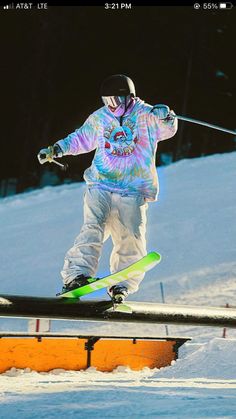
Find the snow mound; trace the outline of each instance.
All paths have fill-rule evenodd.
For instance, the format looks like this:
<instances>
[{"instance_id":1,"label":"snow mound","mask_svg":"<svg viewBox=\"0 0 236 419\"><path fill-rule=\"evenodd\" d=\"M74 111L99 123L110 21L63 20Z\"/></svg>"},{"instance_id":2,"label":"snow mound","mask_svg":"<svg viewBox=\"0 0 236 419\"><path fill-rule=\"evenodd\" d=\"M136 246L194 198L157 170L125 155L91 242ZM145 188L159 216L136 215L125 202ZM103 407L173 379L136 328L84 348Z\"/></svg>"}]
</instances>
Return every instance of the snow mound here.
<instances>
[{"instance_id":1,"label":"snow mound","mask_svg":"<svg viewBox=\"0 0 236 419\"><path fill-rule=\"evenodd\" d=\"M215 338L202 345L196 350L189 353L184 359L179 359L171 366L161 370L155 374L155 378L165 378L186 379L190 378L221 379L236 379L236 339ZM189 344L189 348L191 351L191 344Z\"/></svg>"}]
</instances>

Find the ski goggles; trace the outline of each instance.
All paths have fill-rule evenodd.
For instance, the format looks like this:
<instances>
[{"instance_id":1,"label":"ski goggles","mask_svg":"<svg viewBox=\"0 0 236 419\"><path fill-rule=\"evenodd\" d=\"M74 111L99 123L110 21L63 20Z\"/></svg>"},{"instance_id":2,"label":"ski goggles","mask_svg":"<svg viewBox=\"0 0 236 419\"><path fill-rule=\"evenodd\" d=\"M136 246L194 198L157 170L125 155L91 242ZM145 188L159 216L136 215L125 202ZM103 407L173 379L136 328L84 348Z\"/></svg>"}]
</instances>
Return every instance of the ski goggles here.
<instances>
[{"instance_id":1,"label":"ski goggles","mask_svg":"<svg viewBox=\"0 0 236 419\"><path fill-rule=\"evenodd\" d=\"M128 103L129 99L129 96L126 100L126 96L102 96L103 104L104 102L105 106L109 106L113 108L115 108L121 105L122 104ZM127 103L126 101L127 99Z\"/></svg>"}]
</instances>

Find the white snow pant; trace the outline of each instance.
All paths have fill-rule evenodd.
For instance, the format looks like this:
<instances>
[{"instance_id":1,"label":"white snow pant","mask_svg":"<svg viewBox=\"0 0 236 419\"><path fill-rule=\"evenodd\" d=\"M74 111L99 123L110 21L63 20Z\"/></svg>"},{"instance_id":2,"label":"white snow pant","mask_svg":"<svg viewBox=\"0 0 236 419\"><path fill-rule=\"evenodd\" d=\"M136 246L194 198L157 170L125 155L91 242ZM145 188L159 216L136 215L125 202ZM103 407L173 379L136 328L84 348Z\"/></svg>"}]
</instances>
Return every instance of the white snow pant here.
<instances>
[{"instance_id":1,"label":"white snow pant","mask_svg":"<svg viewBox=\"0 0 236 419\"><path fill-rule=\"evenodd\" d=\"M63 269L61 273L64 283L67 284L73 280L78 274L94 277L96 273L103 243L111 235L113 245L113 249L110 258L110 269L111 273L116 272L135 262L147 254L146 247L146 212L148 205L143 197L139 196L123 196L119 194L95 188L87 188L84 198L84 223L78 236L76 237L74 245L66 254ZM136 292L144 276L144 274L119 284L127 286L130 294Z\"/></svg>"}]
</instances>

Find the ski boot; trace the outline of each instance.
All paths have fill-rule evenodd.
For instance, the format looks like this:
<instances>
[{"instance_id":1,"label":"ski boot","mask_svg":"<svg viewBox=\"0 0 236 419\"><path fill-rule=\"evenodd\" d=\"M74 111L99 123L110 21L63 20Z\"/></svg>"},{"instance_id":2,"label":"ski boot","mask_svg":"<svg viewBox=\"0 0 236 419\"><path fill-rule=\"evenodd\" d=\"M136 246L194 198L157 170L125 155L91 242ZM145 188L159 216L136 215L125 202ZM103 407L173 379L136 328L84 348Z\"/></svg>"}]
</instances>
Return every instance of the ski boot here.
<instances>
[{"instance_id":1,"label":"ski boot","mask_svg":"<svg viewBox=\"0 0 236 419\"><path fill-rule=\"evenodd\" d=\"M83 275L84 274L79 274L69 283L64 285L62 289L62 293L63 293L74 290L75 289L89 284L89 282L87 280L91 277L87 276Z\"/></svg>"},{"instance_id":2,"label":"ski boot","mask_svg":"<svg viewBox=\"0 0 236 419\"><path fill-rule=\"evenodd\" d=\"M119 304L123 303L125 299L128 295L128 290L125 286L119 285L114 285L109 289L108 294L111 298L114 304Z\"/></svg>"}]
</instances>

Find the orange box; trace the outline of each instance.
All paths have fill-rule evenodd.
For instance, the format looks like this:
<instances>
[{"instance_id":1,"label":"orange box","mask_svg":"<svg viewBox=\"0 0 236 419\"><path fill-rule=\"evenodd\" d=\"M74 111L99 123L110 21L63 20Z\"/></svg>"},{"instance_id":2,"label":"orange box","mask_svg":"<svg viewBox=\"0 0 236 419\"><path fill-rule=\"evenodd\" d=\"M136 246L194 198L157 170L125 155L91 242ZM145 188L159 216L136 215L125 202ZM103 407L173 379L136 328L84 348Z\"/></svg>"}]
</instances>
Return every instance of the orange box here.
<instances>
[{"instance_id":1,"label":"orange box","mask_svg":"<svg viewBox=\"0 0 236 419\"><path fill-rule=\"evenodd\" d=\"M154 368L160 368L171 364L171 361L175 359L176 355L173 347L176 342L174 341L162 341L133 339L125 340L111 340L107 341L102 339L95 344L95 348L91 358L91 366L97 367L98 370L103 371L111 371L119 366L128 366L134 370L140 370L145 367Z\"/></svg>"},{"instance_id":2,"label":"orange box","mask_svg":"<svg viewBox=\"0 0 236 419\"><path fill-rule=\"evenodd\" d=\"M13 367L20 369L28 368L40 372L45 372L58 368L68 370L84 370L91 366L95 367L100 371L111 371L120 366L128 366L134 370L140 370L145 367L154 368L160 368L171 364L171 361L176 359L178 355L178 347L182 345L188 339L184 338L173 339L157 338L118 338L94 337L54 337L50 336L44 337L29 336L23 337L19 336L5 337L0 337L0 371L1 373Z\"/></svg>"}]
</instances>

